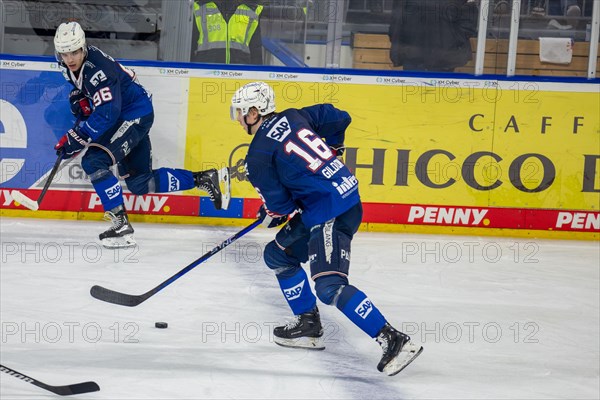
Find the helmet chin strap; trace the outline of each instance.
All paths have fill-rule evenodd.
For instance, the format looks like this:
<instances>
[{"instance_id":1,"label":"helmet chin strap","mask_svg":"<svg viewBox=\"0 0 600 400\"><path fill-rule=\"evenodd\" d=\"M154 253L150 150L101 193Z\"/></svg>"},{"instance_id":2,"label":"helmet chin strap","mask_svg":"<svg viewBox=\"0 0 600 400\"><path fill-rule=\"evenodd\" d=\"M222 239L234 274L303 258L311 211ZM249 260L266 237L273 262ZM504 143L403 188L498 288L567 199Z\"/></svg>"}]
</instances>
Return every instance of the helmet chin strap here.
<instances>
[{"instance_id":1,"label":"helmet chin strap","mask_svg":"<svg viewBox=\"0 0 600 400\"><path fill-rule=\"evenodd\" d=\"M260 118L256 118L258 119L253 123L252 124L248 123L247 119L248 115L245 115L244 118L244 122L247 126L247 133L250 135L252 135L251 130L251 128L257 124L259 122Z\"/></svg>"}]
</instances>

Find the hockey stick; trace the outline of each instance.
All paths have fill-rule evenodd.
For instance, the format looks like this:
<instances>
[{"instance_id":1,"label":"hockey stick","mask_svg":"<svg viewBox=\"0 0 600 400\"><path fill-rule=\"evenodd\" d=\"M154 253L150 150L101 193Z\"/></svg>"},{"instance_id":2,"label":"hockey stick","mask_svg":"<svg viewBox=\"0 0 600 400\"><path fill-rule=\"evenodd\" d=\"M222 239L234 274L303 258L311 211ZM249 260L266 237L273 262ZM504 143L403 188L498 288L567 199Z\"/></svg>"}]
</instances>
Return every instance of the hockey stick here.
<instances>
[{"instance_id":1,"label":"hockey stick","mask_svg":"<svg viewBox=\"0 0 600 400\"><path fill-rule=\"evenodd\" d=\"M12 191L11 195L14 201L19 203L27 208L32 210L37 211L51 183L59 168L62 158L62 154L57 157L57 158L53 167L49 175L46 180L44 187L37 200L33 200L16 190Z\"/></svg>"},{"instance_id":2,"label":"hockey stick","mask_svg":"<svg viewBox=\"0 0 600 400\"><path fill-rule=\"evenodd\" d=\"M10 368L0 365L0 370L14 377L54 393L58 395L65 396L93 392L101 390L100 389L96 382L91 381L69 385L59 386L54 386L46 384L33 378L29 377Z\"/></svg>"},{"instance_id":3,"label":"hockey stick","mask_svg":"<svg viewBox=\"0 0 600 400\"><path fill-rule=\"evenodd\" d=\"M131 295L115 291L96 285L91 288L90 293L93 297L99 300L115 304L131 307L137 306L163 289L212 256L261 224L262 220L258 219L251 224L224 241L202 256L151 290L141 295Z\"/></svg>"}]
</instances>

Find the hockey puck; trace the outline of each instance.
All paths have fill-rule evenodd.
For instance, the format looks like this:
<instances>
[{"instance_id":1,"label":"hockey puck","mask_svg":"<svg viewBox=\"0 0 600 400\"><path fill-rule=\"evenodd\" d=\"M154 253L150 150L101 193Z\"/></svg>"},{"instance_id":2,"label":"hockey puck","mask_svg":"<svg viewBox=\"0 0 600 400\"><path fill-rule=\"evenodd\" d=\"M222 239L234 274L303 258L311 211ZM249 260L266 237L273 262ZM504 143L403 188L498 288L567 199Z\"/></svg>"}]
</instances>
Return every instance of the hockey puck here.
<instances>
[{"instance_id":1,"label":"hockey puck","mask_svg":"<svg viewBox=\"0 0 600 400\"><path fill-rule=\"evenodd\" d=\"M169 325L165 322L156 322L155 325L156 328L162 329L166 329L168 326Z\"/></svg>"}]
</instances>

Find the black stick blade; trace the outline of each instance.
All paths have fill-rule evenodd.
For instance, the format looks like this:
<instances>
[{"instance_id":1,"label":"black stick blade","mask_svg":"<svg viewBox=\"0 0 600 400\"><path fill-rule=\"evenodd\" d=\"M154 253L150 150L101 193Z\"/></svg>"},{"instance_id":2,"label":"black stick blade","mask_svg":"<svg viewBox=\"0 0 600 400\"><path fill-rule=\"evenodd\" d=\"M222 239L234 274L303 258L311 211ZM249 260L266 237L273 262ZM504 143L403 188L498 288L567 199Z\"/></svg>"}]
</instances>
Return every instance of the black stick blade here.
<instances>
[{"instance_id":1,"label":"black stick blade","mask_svg":"<svg viewBox=\"0 0 600 400\"><path fill-rule=\"evenodd\" d=\"M214 255L262 223L262 219L258 219L211 250L206 253L178 272L152 289L145 293L140 295L131 295L115 291L96 285L91 288L90 293L96 299L114 304L132 307L139 305L190 271L194 268Z\"/></svg>"},{"instance_id":2,"label":"black stick blade","mask_svg":"<svg viewBox=\"0 0 600 400\"><path fill-rule=\"evenodd\" d=\"M90 291L91 296L99 300L110 303L125 306L132 307L136 306L140 304L148 298L143 295L131 295L111 290L98 285L94 285Z\"/></svg>"},{"instance_id":3,"label":"black stick blade","mask_svg":"<svg viewBox=\"0 0 600 400\"><path fill-rule=\"evenodd\" d=\"M92 381L80 383L70 385L60 386L55 386L47 385L43 384L39 386L54 393L58 395L65 396L81 394L86 393L95 392L100 390L98 384Z\"/></svg>"}]
</instances>

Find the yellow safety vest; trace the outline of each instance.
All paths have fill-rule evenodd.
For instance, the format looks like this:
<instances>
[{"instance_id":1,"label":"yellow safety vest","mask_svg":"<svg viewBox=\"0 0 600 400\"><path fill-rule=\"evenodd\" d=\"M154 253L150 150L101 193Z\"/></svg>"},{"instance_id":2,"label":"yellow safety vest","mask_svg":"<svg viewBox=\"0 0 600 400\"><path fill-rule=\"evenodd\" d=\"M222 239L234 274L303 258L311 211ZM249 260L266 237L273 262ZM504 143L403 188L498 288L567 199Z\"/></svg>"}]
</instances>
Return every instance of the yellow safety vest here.
<instances>
[{"instance_id":1,"label":"yellow safety vest","mask_svg":"<svg viewBox=\"0 0 600 400\"><path fill-rule=\"evenodd\" d=\"M194 12L196 24L199 32L199 38L197 44L197 51L199 52L216 49L225 49L226 64L230 64L230 49L236 49L248 54L250 54L249 44L252 37L258 26L260 13L262 12L264 6L259 6L254 10L244 4L239 5L227 23L214 2L209 2L200 6L194 1Z\"/></svg>"}]
</instances>

